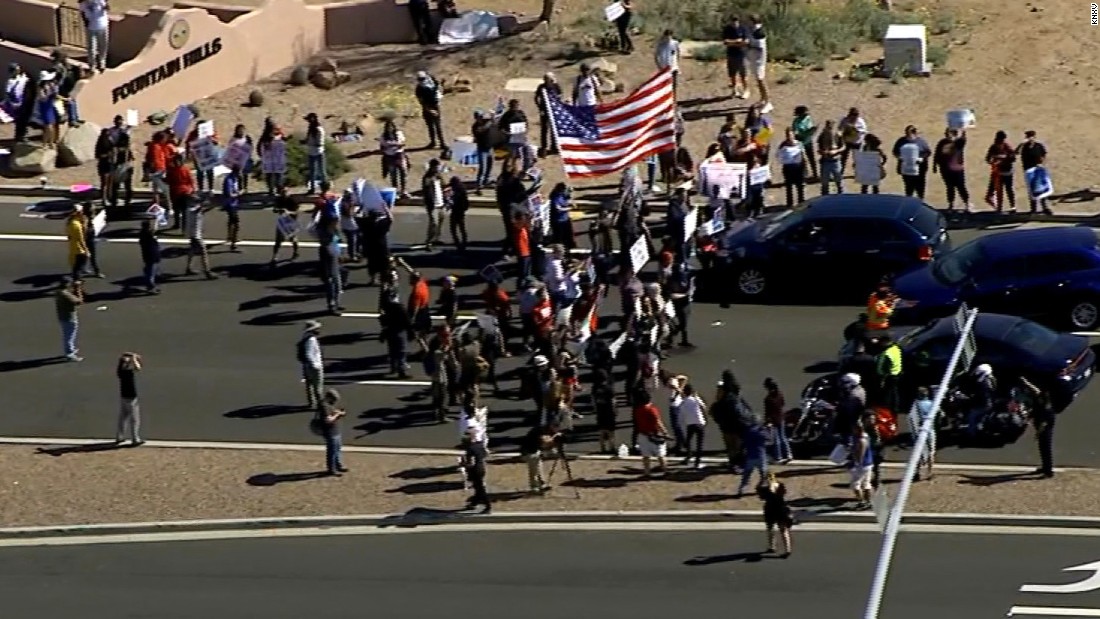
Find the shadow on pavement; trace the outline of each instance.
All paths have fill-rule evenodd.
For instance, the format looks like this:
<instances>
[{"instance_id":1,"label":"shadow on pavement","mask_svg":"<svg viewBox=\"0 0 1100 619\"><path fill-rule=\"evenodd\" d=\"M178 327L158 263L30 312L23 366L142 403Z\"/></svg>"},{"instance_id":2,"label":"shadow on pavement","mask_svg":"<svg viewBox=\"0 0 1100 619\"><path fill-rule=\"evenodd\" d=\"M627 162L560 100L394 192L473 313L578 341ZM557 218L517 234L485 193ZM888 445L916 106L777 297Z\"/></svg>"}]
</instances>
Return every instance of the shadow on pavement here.
<instances>
[{"instance_id":1,"label":"shadow on pavement","mask_svg":"<svg viewBox=\"0 0 1100 619\"><path fill-rule=\"evenodd\" d=\"M309 411L308 407L300 405L270 404L263 404L246 407L226 412L222 415L228 418L251 419L260 419Z\"/></svg>"},{"instance_id":2,"label":"shadow on pavement","mask_svg":"<svg viewBox=\"0 0 1100 619\"><path fill-rule=\"evenodd\" d=\"M283 483L288 483L312 480L328 477L328 473L323 471L317 471L313 472L285 473L280 474L272 473L265 473L254 475L246 480L247 485L258 487L268 487L277 485Z\"/></svg>"},{"instance_id":3,"label":"shadow on pavement","mask_svg":"<svg viewBox=\"0 0 1100 619\"><path fill-rule=\"evenodd\" d=\"M723 563L737 562L752 563L760 562L768 556L761 552L744 552L724 555L701 556L692 558L683 562L684 566L704 566Z\"/></svg>"},{"instance_id":4,"label":"shadow on pavement","mask_svg":"<svg viewBox=\"0 0 1100 619\"><path fill-rule=\"evenodd\" d=\"M422 480L456 473L458 469L456 464L451 466L433 467L415 468L402 471L389 475L390 478L408 480Z\"/></svg>"},{"instance_id":5,"label":"shadow on pavement","mask_svg":"<svg viewBox=\"0 0 1100 619\"><path fill-rule=\"evenodd\" d=\"M677 502L694 503L706 503L719 502L727 500L731 500L737 498L735 494L702 494L698 495L686 495L677 497L673 500Z\"/></svg>"},{"instance_id":6,"label":"shadow on pavement","mask_svg":"<svg viewBox=\"0 0 1100 619\"><path fill-rule=\"evenodd\" d=\"M106 451L114 451L125 447L126 445L112 441L91 444L44 448L38 448L35 453L57 457L69 454L80 453L90 453Z\"/></svg>"},{"instance_id":7,"label":"shadow on pavement","mask_svg":"<svg viewBox=\"0 0 1100 619\"><path fill-rule=\"evenodd\" d=\"M1031 472L1025 473L1018 473L987 476L982 476L967 474L962 474L957 483L961 485L966 485L982 487L986 487L1023 480L1034 479L1039 479L1040 477L1037 473Z\"/></svg>"},{"instance_id":8,"label":"shadow on pavement","mask_svg":"<svg viewBox=\"0 0 1100 619\"><path fill-rule=\"evenodd\" d=\"M445 492L460 491L464 489L464 485L461 481L455 480L453 481L440 481L420 482L408 484L399 487L385 490L386 493L399 493L408 495L427 494Z\"/></svg>"},{"instance_id":9,"label":"shadow on pavement","mask_svg":"<svg viewBox=\"0 0 1100 619\"><path fill-rule=\"evenodd\" d=\"M55 356L51 357L46 357L15 361L0 362L0 373L12 372L38 368L65 362L66 358L62 356Z\"/></svg>"}]
</instances>

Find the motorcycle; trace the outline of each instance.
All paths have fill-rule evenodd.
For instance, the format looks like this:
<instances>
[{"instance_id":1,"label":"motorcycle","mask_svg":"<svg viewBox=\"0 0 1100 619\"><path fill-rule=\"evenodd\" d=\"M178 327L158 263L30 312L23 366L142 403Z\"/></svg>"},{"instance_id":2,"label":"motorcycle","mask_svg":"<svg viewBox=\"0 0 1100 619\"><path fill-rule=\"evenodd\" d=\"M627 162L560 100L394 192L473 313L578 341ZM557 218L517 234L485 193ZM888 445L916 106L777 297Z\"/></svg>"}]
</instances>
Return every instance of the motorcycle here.
<instances>
[{"instance_id":1,"label":"motorcycle","mask_svg":"<svg viewBox=\"0 0 1100 619\"><path fill-rule=\"evenodd\" d=\"M793 449L801 456L817 455L828 452L838 443L838 434L835 428L835 404L839 398L837 382L839 375L834 373L822 376L810 382L803 390L801 400L801 408L790 411L787 418L789 440ZM881 439L886 445L898 439L898 427L896 415L886 407L870 406L875 415L875 425Z\"/></svg>"},{"instance_id":2,"label":"motorcycle","mask_svg":"<svg viewBox=\"0 0 1100 619\"><path fill-rule=\"evenodd\" d=\"M1031 416L1031 406L1020 387L1011 387L1003 397L997 397L994 402L993 410L981 417L978 436L987 441L1006 443L1014 442L1023 434L1030 422ZM973 406L971 397L960 387L952 387L944 399L937 422L937 433L957 436L964 433L968 414Z\"/></svg>"}]
</instances>

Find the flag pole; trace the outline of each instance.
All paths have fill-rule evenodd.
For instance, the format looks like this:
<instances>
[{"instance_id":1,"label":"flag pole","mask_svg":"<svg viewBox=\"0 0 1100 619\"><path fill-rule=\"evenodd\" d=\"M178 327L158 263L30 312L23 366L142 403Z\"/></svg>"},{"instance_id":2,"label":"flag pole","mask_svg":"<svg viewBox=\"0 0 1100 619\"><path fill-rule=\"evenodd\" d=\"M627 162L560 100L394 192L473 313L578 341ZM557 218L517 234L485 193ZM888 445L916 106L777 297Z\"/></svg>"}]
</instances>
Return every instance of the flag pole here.
<instances>
[{"instance_id":1,"label":"flag pole","mask_svg":"<svg viewBox=\"0 0 1100 619\"><path fill-rule=\"evenodd\" d=\"M569 178L561 152L561 145L557 127L553 112L550 108L549 102L547 98L546 109L547 107L547 118L551 126L551 132L554 140L553 144L556 148L560 164L567 180ZM547 93L547 97L553 96L558 98L559 102L564 104L560 96L551 93Z\"/></svg>"}]
</instances>

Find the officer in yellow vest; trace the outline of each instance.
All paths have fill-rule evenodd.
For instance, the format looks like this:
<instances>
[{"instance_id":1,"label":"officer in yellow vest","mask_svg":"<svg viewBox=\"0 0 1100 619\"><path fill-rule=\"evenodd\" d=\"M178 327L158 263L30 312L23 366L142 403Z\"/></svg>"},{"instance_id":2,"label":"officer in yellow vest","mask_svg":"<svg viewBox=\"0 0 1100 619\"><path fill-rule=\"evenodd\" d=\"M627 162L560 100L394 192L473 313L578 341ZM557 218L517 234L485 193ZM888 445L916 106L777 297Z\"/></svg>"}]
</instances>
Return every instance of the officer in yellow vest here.
<instances>
[{"instance_id":1,"label":"officer in yellow vest","mask_svg":"<svg viewBox=\"0 0 1100 619\"><path fill-rule=\"evenodd\" d=\"M876 366L881 388L879 399L882 404L896 414L900 411L900 400L899 387L902 370L902 349L892 338L889 333L884 333L877 340L882 349L876 360Z\"/></svg>"},{"instance_id":2,"label":"officer in yellow vest","mask_svg":"<svg viewBox=\"0 0 1100 619\"><path fill-rule=\"evenodd\" d=\"M867 306L867 326L868 330L884 330L889 328L890 320L894 310L894 306L896 299L888 287L882 286L872 293L868 299Z\"/></svg>"}]
</instances>

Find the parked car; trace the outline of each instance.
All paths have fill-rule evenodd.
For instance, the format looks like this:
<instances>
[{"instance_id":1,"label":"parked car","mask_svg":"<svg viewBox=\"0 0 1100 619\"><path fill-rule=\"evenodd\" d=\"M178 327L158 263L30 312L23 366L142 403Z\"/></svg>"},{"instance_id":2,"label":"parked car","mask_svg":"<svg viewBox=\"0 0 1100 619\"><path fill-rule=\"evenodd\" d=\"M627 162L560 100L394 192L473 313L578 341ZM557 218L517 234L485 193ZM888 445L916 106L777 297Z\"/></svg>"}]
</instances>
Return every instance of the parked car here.
<instances>
[{"instance_id":1,"label":"parked car","mask_svg":"<svg viewBox=\"0 0 1100 619\"><path fill-rule=\"evenodd\" d=\"M1100 326L1100 239L1092 228L1080 227L1061 227L1013 231L983 236L942 255L936 262L897 278L893 286L899 298L893 317L894 324L919 324L933 318L952 314L961 302L981 310L1032 318L1077 331L1092 330Z\"/></svg>"},{"instance_id":2,"label":"parked car","mask_svg":"<svg viewBox=\"0 0 1100 619\"><path fill-rule=\"evenodd\" d=\"M990 364L1000 383L1023 377L1050 394L1058 410L1065 409L1093 377L1096 356L1085 337L1056 332L1035 322L1016 316L979 312L974 327L976 354L972 364ZM903 350L903 370L906 392L914 392L917 386L939 384L958 340L954 317L944 317L906 334L898 340Z\"/></svg>"},{"instance_id":3,"label":"parked car","mask_svg":"<svg viewBox=\"0 0 1100 619\"><path fill-rule=\"evenodd\" d=\"M729 229L719 245L726 277L716 280L745 299L759 299L769 293L784 289L796 290L809 289L818 284L832 288L842 285L864 292L881 280L922 266L950 248L945 217L918 199L896 195L841 194L822 196L769 218L740 222Z\"/></svg>"}]
</instances>

